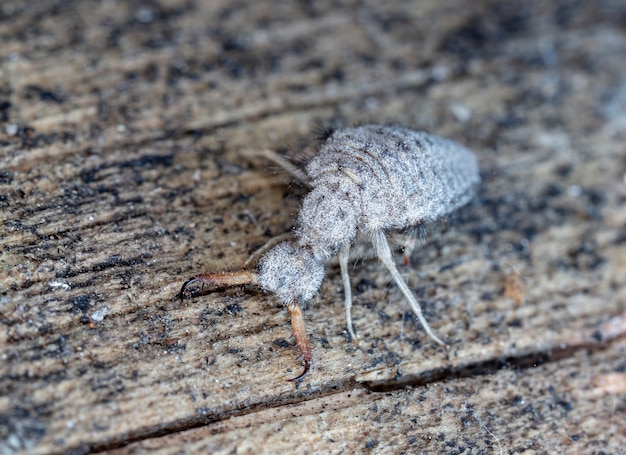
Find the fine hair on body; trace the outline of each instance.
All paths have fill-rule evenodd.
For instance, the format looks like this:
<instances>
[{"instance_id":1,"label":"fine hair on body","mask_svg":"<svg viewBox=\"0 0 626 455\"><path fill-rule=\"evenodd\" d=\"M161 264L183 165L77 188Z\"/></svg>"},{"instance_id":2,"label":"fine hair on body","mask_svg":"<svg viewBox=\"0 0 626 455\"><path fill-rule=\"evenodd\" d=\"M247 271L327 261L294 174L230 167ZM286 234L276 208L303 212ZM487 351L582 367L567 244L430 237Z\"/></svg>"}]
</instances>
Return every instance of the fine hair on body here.
<instances>
[{"instance_id":1,"label":"fine hair on body","mask_svg":"<svg viewBox=\"0 0 626 455\"><path fill-rule=\"evenodd\" d=\"M300 380L311 369L312 357L300 305L316 296L324 277L324 261L337 253L344 287L345 310L348 332L353 340L357 340L351 318L352 296L348 267L350 248L357 238L371 242L379 259L388 271L428 335L439 344L446 345L432 330L422 314L421 307L396 267L386 235L388 231L404 229L436 220L470 201L480 180L476 159L471 151L456 142L426 133L395 126L365 125L335 131L328 136L318 152L305 167L306 184L312 189L304 198L291 239L283 241L268 249L259 259L255 270L194 275L182 286L180 299L190 293L190 285L234 286L244 284L255 284L276 295L280 303L289 310L296 343L304 361L304 371L291 381Z\"/></svg>"}]
</instances>

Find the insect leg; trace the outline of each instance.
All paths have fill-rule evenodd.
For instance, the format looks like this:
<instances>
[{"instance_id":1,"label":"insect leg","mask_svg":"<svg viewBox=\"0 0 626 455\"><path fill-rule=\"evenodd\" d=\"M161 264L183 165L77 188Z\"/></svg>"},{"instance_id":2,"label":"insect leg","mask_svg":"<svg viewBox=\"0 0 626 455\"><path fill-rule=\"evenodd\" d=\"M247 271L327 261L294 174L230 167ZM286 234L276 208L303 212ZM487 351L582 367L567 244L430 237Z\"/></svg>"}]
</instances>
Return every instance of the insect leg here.
<instances>
[{"instance_id":1,"label":"insect leg","mask_svg":"<svg viewBox=\"0 0 626 455\"><path fill-rule=\"evenodd\" d=\"M387 240L382 230L374 231L373 243L376 249L379 259L387 268L396 284L399 288L409 303L414 313L429 336L440 345L447 346L442 340L436 336L425 319L423 315L419 304L398 271L392 257L390 248Z\"/></svg>"},{"instance_id":2,"label":"insect leg","mask_svg":"<svg viewBox=\"0 0 626 455\"><path fill-rule=\"evenodd\" d=\"M252 264L257 262L259 258L263 255L269 250L278 244L284 241L293 237L293 232L288 232L273 237L269 240L249 257L244 264L244 268L248 267Z\"/></svg>"},{"instance_id":3,"label":"insect leg","mask_svg":"<svg viewBox=\"0 0 626 455\"><path fill-rule=\"evenodd\" d=\"M350 279L348 271L348 266L350 243L346 242L341 247L339 254L339 261L342 279L344 287L345 305L345 309L347 328L352 342L358 345L358 338L353 329L353 325L351 316L352 298Z\"/></svg>"},{"instance_id":4,"label":"insect leg","mask_svg":"<svg viewBox=\"0 0 626 455\"><path fill-rule=\"evenodd\" d=\"M245 150L240 153L250 157L260 156L278 165L294 177L300 182L310 186L310 180L305 172L304 172L292 164L285 158L272 150L266 149L260 150Z\"/></svg>"},{"instance_id":5,"label":"insect leg","mask_svg":"<svg viewBox=\"0 0 626 455\"><path fill-rule=\"evenodd\" d=\"M405 267L409 266L412 254L415 249L417 242L417 235L413 232L408 232L404 237L402 242L403 250L403 262Z\"/></svg>"},{"instance_id":6,"label":"insect leg","mask_svg":"<svg viewBox=\"0 0 626 455\"><path fill-rule=\"evenodd\" d=\"M297 301L288 305L287 308L289 310L293 332L296 341L296 345L300 351L304 364L304 371L298 376L289 380L289 381L294 382L301 380L306 375L310 369L312 361L312 355L307 335L300 305Z\"/></svg>"}]
</instances>

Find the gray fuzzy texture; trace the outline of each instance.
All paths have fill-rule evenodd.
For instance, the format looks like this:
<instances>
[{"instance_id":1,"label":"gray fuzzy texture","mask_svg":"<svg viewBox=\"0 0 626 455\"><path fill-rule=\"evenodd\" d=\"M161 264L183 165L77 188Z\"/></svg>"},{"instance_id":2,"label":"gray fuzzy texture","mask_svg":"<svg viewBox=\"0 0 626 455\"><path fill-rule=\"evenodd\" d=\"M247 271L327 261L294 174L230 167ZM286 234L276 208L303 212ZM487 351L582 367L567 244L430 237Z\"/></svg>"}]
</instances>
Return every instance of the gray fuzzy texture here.
<instances>
[{"instance_id":1,"label":"gray fuzzy texture","mask_svg":"<svg viewBox=\"0 0 626 455\"><path fill-rule=\"evenodd\" d=\"M342 243L352 241L358 231L368 239L377 230L400 229L431 221L451 212L469 201L479 180L478 167L473 153L458 143L432 135L403 128L368 125L338 131L330 136L306 168L313 190L305 199L299 215L297 232L300 246L312 248L317 256L325 257L334 253Z\"/></svg>"},{"instance_id":2,"label":"gray fuzzy texture","mask_svg":"<svg viewBox=\"0 0 626 455\"><path fill-rule=\"evenodd\" d=\"M455 142L422 132L416 132L405 128L374 125L367 125L335 131L324 143L319 152L307 165L306 172L312 190L304 199L295 231L295 241L280 244L261 258L259 280L262 287L277 294L282 303L287 304L297 297L305 301L316 293L323 277L322 261L334 254L343 246L352 243L357 236L372 240L378 232L409 227L434 220L453 211L470 200L480 179L476 160L472 152Z\"/></svg>"},{"instance_id":3,"label":"gray fuzzy texture","mask_svg":"<svg viewBox=\"0 0 626 455\"><path fill-rule=\"evenodd\" d=\"M322 261L314 257L311 250L299 247L292 242L282 242L266 253L259 262L259 281L264 290L275 293L281 303L286 304L297 302L305 302L311 299L317 292L322 282L324 275L324 266Z\"/></svg>"}]
</instances>

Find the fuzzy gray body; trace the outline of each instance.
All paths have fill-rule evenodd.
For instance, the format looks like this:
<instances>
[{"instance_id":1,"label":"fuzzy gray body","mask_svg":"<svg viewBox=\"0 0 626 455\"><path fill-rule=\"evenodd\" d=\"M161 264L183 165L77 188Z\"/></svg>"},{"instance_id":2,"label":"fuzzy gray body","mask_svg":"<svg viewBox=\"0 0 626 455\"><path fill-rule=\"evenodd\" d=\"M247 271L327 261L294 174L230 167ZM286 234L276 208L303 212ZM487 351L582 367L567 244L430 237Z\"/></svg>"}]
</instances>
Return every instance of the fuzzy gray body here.
<instances>
[{"instance_id":1,"label":"fuzzy gray body","mask_svg":"<svg viewBox=\"0 0 626 455\"><path fill-rule=\"evenodd\" d=\"M324 277L323 260L343 249L339 261L345 263L350 246L358 235L373 242L382 261L386 242L384 235L385 230L407 228L420 223L434 220L450 212L469 201L479 180L478 167L473 153L459 144L436 136L403 128L368 125L336 131L325 141L319 152L306 167L312 190L303 201L295 231L295 240L281 243L265 254L259 262L259 282L265 290L276 294L282 304L288 305L296 301L305 302L316 294ZM344 266L344 280L348 301L349 295L347 271Z\"/></svg>"},{"instance_id":2,"label":"fuzzy gray body","mask_svg":"<svg viewBox=\"0 0 626 455\"><path fill-rule=\"evenodd\" d=\"M332 255L344 242L353 240L357 233L371 239L371 233L379 230L400 229L431 221L451 212L469 201L479 180L478 167L473 153L459 144L436 136L403 128L369 125L337 131L330 136L306 168L313 190L304 199L297 230L300 245L311 247L318 258Z\"/></svg>"},{"instance_id":3,"label":"fuzzy gray body","mask_svg":"<svg viewBox=\"0 0 626 455\"><path fill-rule=\"evenodd\" d=\"M344 289L347 329L351 339L356 340L351 314L352 297L349 273L349 255L352 244L357 237L371 242L381 263L385 266L427 334L440 345L446 345L432 330L423 315L420 305L398 270L385 234L387 230L408 228L417 224L434 220L453 211L470 200L479 181L478 167L474 155L466 148L452 141L403 128L370 125L340 130L331 135L305 169L311 191L303 200L293 239L279 243L270 249L260 258L257 272L247 270L231 273L209 273L197 275L183 285L180 295L182 300L190 285L199 283L232 286L250 283L258 284L266 291L274 293L280 302L289 310L294 337L304 363L304 371L294 381L301 380L311 367L312 355L300 307L318 292L324 277L324 259L334 254L338 255Z\"/></svg>"}]
</instances>

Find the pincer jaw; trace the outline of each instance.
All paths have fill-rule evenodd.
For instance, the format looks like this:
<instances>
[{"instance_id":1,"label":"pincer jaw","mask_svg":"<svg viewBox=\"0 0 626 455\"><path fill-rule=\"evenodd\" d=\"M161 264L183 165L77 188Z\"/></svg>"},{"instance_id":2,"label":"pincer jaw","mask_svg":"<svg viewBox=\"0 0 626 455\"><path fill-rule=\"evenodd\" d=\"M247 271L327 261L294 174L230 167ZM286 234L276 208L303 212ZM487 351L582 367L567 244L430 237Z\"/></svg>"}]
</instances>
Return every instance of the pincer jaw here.
<instances>
[{"instance_id":1,"label":"pincer jaw","mask_svg":"<svg viewBox=\"0 0 626 455\"><path fill-rule=\"evenodd\" d=\"M230 287L239 285L254 284L258 284L258 273L244 270L236 272L210 273L201 274L194 276L186 281L182 286L179 295L181 302L187 297L193 296L194 292L190 289L194 284L207 285L216 288ZM304 369L302 373L296 377L288 380L291 382L295 382L299 381L305 377L311 368L312 364L312 355L307 335L300 303L297 300L285 305L290 313L290 318L294 336L296 341L296 345L299 351L304 364Z\"/></svg>"},{"instance_id":2,"label":"pincer jaw","mask_svg":"<svg viewBox=\"0 0 626 455\"><path fill-rule=\"evenodd\" d=\"M230 287L249 284L257 284L258 280L258 276L256 272L244 270L240 271L234 272L210 273L200 274L193 277L186 281L182 286L179 295L181 302L186 298L194 294L188 289L192 285L198 283L204 287L204 285L209 285L217 288Z\"/></svg>"},{"instance_id":3,"label":"pincer jaw","mask_svg":"<svg viewBox=\"0 0 626 455\"><path fill-rule=\"evenodd\" d=\"M297 382L304 378L310 370L312 363L312 354L307 336L301 307L298 302L294 302L287 305L287 309L289 310L293 333L296 341L296 345L300 352L304 365L304 371L298 376L289 380L291 382Z\"/></svg>"}]
</instances>

